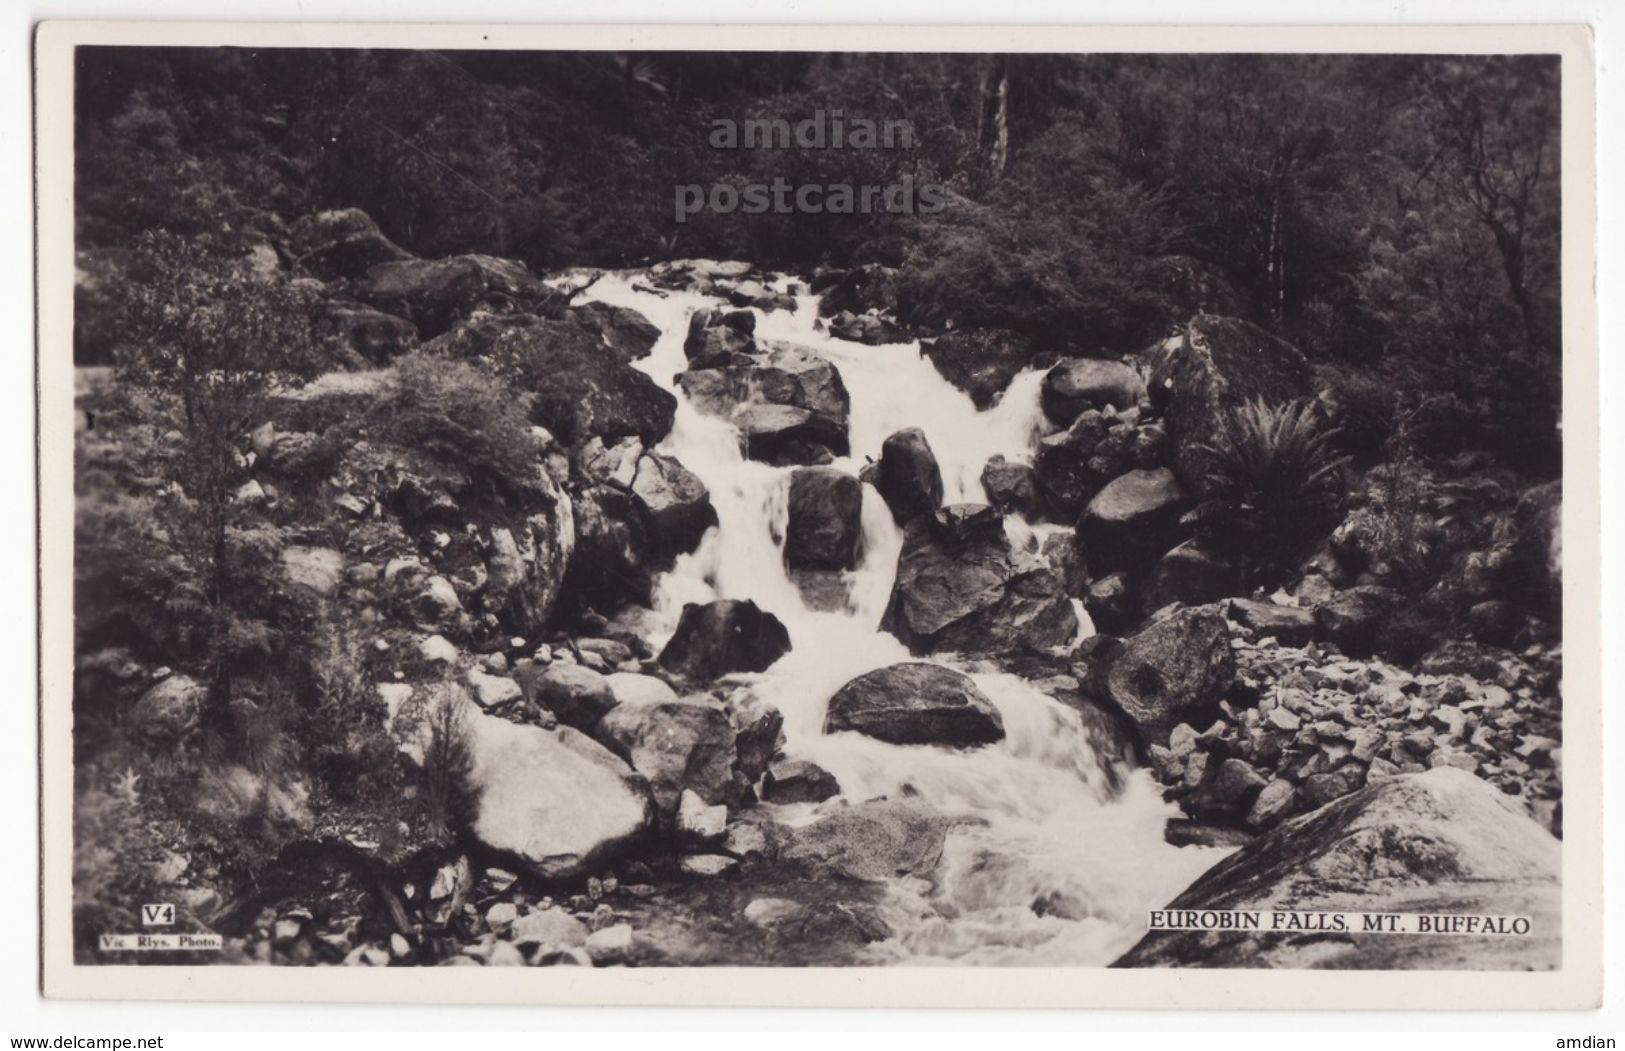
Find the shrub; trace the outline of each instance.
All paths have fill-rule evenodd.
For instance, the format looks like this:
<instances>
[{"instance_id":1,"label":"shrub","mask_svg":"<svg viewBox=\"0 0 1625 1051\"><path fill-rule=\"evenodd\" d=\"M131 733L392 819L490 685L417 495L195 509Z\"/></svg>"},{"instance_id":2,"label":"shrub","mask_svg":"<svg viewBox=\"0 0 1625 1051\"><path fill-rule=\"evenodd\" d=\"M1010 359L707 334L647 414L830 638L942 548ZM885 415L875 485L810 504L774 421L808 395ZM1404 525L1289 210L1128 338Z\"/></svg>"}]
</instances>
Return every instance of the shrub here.
<instances>
[{"instance_id":1,"label":"shrub","mask_svg":"<svg viewBox=\"0 0 1625 1051\"><path fill-rule=\"evenodd\" d=\"M339 624L323 621L308 659L308 696L300 734L308 742L306 764L327 794L340 803L374 803L400 794L400 757L395 743L385 728L386 708L376 689L364 678L361 651L351 634Z\"/></svg>"},{"instance_id":2,"label":"shrub","mask_svg":"<svg viewBox=\"0 0 1625 1051\"><path fill-rule=\"evenodd\" d=\"M422 766L426 817L430 834L440 841L448 840L472 821L476 802L470 783L473 762L468 733L468 707L456 692L446 692L440 696L425 714L427 732Z\"/></svg>"},{"instance_id":3,"label":"shrub","mask_svg":"<svg viewBox=\"0 0 1625 1051\"><path fill-rule=\"evenodd\" d=\"M469 482L487 485L508 496L521 495L538 472L541 442L529 423L530 394L515 391L477 363L445 357L419 350L398 359L368 421L369 431L384 436L389 442L428 456L453 473L465 476Z\"/></svg>"},{"instance_id":4,"label":"shrub","mask_svg":"<svg viewBox=\"0 0 1625 1051\"><path fill-rule=\"evenodd\" d=\"M1297 400L1274 406L1256 398L1232 411L1229 425L1216 442L1202 447L1211 454L1210 490L1215 496L1186 516L1212 539L1240 556L1250 577L1266 576L1294 565L1303 545L1320 534L1346 490L1342 471L1349 459L1333 450L1336 432L1321 425L1314 402Z\"/></svg>"}]
</instances>

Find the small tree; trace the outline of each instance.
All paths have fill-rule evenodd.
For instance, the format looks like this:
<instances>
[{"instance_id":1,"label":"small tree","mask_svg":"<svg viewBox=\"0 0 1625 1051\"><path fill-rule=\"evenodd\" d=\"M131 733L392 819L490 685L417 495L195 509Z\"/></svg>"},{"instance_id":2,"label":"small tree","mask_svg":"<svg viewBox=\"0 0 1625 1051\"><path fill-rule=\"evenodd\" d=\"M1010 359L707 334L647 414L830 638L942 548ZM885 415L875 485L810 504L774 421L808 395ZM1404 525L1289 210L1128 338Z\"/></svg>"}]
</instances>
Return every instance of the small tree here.
<instances>
[{"instance_id":1,"label":"small tree","mask_svg":"<svg viewBox=\"0 0 1625 1051\"><path fill-rule=\"evenodd\" d=\"M166 422L180 431L182 440L166 468L183 497L170 532L204 596L211 622L208 649L215 714L223 712L229 689L229 662L221 658L233 619L227 584L227 533L238 510L233 497L247 474L242 444L250 428L262 420L270 397L276 390L301 384L320 371L321 355L310 324L310 305L304 295L278 278L255 270L246 257L232 255L207 238L187 239L165 232L146 232L137 243L138 262L120 296L124 339L115 356L119 381L127 391L142 394Z\"/></svg>"}]
</instances>

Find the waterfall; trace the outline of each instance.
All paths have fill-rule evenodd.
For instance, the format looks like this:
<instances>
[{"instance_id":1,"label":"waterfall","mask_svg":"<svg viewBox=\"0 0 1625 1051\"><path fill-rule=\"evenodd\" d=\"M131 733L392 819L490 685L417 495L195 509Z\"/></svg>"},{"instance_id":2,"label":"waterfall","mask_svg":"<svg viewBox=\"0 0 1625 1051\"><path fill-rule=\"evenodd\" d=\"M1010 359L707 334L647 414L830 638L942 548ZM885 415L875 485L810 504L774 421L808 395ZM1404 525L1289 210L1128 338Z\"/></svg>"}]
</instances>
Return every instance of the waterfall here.
<instances>
[{"instance_id":1,"label":"waterfall","mask_svg":"<svg viewBox=\"0 0 1625 1051\"><path fill-rule=\"evenodd\" d=\"M648 292L637 274L611 272L590 285L585 297L637 310L660 328L661 338L637 366L679 399L673 428L657 450L675 457L707 484L719 525L657 582L650 642L658 648L674 628L684 603L749 598L784 621L794 648L765 673L744 679L785 716L786 754L817 763L834 774L851 801L913 792L955 820L936 881L898 880L888 889L894 937L878 950L883 958L910 963L932 962L1105 965L1143 934L1146 910L1163 905L1221 856L1211 849L1169 847L1162 838L1163 822L1175 812L1143 772L1130 775L1123 791L1114 794L1080 715L1019 677L932 658L968 672L1001 713L1007 737L996 745L970 750L888 744L853 733L822 733L826 702L847 680L911 657L900 641L877 629L893 584L902 536L875 489L863 487L861 563L846 576L848 600L837 612L810 608L783 563L790 469L748 461L732 424L696 411L673 381L688 366L683 347L690 313L720 301L693 292ZM797 297L795 311L757 312L757 336L806 346L838 367L850 396L851 454L833 465L856 475L892 432L912 425L923 429L942 470L946 503L986 501L979 474L992 454L1029 462L1043 423L1038 369L1019 374L999 402L983 412L939 374L915 342L874 347L834 339L815 329L817 297ZM1036 550L1053 526L1032 525L1012 516L1006 526L1018 545ZM792 824L815 819L809 804L781 807L780 819Z\"/></svg>"}]
</instances>

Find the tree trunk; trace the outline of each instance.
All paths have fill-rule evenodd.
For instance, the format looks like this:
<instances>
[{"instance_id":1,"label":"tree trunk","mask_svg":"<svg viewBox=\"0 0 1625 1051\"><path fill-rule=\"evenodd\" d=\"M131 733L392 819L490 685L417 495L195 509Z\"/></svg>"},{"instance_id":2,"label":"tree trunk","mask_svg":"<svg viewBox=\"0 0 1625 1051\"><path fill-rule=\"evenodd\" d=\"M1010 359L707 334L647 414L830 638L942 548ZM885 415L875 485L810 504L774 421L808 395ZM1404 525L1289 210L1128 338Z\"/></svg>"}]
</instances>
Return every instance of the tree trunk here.
<instances>
[{"instance_id":1,"label":"tree trunk","mask_svg":"<svg viewBox=\"0 0 1625 1051\"><path fill-rule=\"evenodd\" d=\"M984 148L989 164L989 169L995 181L1001 177L1007 164L1009 145L1009 84L1008 55L993 55L989 69L985 70L981 81L978 127L978 143Z\"/></svg>"}]
</instances>

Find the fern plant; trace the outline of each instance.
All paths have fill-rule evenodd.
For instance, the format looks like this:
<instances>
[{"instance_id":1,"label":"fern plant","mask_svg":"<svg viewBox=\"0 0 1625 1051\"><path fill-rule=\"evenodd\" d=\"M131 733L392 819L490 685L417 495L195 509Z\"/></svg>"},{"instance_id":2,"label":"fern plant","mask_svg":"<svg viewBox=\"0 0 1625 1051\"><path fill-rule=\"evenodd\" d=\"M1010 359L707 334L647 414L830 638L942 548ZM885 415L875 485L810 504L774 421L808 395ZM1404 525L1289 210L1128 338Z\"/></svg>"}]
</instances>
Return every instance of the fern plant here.
<instances>
[{"instance_id":1,"label":"fern plant","mask_svg":"<svg viewBox=\"0 0 1625 1051\"><path fill-rule=\"evenodd\" d=\"M1207 488L1212 497L1185 515L1185 523L1222 548L1228 548L1242 560L1244 570L1253 581L1293 565L1305 542L1317 536L1346 491L1343 470L1349 459L1335 451L1336 430L1322 426L1310 401L1293 401L1273 406L1257 398L1232 410L1227 425L1213 442L1199 446L1209 457Z\"/></svg>"}]
</instances>

